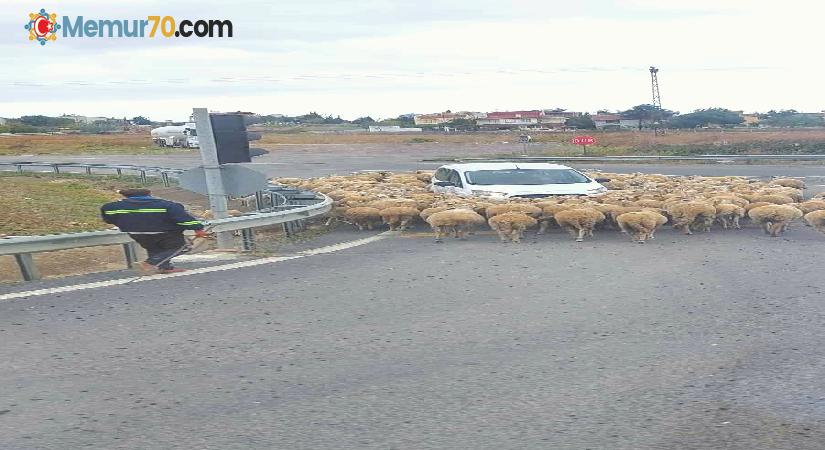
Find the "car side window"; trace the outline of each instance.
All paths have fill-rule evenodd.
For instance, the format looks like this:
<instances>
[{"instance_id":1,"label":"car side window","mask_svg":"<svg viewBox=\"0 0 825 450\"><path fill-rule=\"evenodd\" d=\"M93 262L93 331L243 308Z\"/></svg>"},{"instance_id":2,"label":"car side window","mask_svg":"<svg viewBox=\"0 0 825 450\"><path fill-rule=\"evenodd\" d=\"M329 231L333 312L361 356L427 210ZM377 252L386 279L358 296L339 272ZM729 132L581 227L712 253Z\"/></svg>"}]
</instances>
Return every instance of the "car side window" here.
<instances>
[{"instance_id":1,"label":"car side window","mask_svg":"<svg viewBox=\"0 0 825 450\"><path fill-rule=\"evenodd\" d=\"M449 174L450 170L445 168L440 168L435 172L434 176L433 176L435 180L442 181L448 181L449 177Z\"/></svg>"},{"instance_id":2,"label":"car side window","mask_svg":"<svg viewBox=\"0 0 825 450\"><path fill-rule=\"evenodd\" d=\"M454 170L452 170L451 172L450 170L450 175L448 181L450 181L454 186L459 187L463 187L462 181L460 176L458 172Z\"/></svg>"}]
</instances>

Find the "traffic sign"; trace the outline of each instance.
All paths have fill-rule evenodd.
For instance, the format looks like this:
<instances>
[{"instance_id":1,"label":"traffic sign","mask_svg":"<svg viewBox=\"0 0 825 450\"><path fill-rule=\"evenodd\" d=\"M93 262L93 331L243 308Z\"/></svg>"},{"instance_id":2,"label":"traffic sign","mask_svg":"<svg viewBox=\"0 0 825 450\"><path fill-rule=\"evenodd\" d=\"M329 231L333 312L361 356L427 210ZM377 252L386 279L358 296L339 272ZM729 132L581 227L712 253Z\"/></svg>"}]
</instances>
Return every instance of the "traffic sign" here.
<instances>
[{"instance_id":1,"label":"traffic sign","mask_svg":"<svg viewBox=\"0 0 825 450\"><path fill-rule=\"evenodd\" d=\"M575 136L572 140L572 144L577 145L595 145L597 140L593 137L584 135L585 136Z\"/></svg>"},{"instance_id":2,"label":"traffic sign","mask_svg":"<svg viewBox=\"0 0 825 450\"><path fill-rule=\"evenodd\" d=\"M242 166L234 165L220 165L220 173L223 184L224 195L237 196L242 196L249 195L264 189L268 184L267 178L264 174ZM179 182L181 187L187 190L207 195L209 194L207 187L205 171L203 167L198 167L185 171L179 177Z\"/></svg>"}]
</instances>

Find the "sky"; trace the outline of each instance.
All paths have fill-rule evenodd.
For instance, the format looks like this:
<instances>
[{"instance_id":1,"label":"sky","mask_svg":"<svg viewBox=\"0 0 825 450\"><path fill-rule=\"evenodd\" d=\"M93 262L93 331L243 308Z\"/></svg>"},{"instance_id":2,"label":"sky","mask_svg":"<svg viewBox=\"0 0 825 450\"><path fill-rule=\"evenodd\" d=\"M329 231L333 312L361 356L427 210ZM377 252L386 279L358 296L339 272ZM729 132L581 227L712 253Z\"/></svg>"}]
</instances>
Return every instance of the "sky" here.
<instances>
[{"instance_id":1,"label":"sky","mask_svg":"<svg viewBox=\"0 0 825 450\"><path fill-rule=\"evenodd\" d=\"M449 110L483 111L560 108L576 111L620 110L651 101L649 65L658 66L662 107L684 113L700 108L719 106L749 112L791 108L811 112L825 110L822 19L825 15L825 2L804 0L765 1L713 0L459 0L443 1L213 0L139 1L63 0L57 1L3 0L0 32L0 117L72 114L119 117L145 116L155 120L186 120L194 106L217 111L247 111L296 115L314 111L350 119L368 115L374 118ZM28 40L28 14L42 8L62 16L96 19L141 19L153 14L183 19L232 19L233 38L58 38L44 46Z\"/></svg>"}]
</instances>

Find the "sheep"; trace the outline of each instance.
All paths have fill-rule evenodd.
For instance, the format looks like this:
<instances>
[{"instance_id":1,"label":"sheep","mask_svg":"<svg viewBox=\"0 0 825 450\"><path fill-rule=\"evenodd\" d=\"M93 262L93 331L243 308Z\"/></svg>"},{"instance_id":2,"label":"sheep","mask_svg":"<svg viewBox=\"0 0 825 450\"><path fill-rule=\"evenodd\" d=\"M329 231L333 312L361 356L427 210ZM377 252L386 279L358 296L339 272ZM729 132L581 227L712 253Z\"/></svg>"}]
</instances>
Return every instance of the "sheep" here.
<instances>
[{"instance_id":1,"label":"sheep","mask_svg":"<svg viewBox=\"0 0 825 450\"><path fill-rule=\"evenodd\" d=\"M785 204L794 203L794 199L788 196L779 194L763 194L759 195L755 195L749 200L754 203L760 202L764 202L776 204Z\"/></svg>"},{"instance_id":2,"label":"sheep","mask_svg":"<svg viewBox=\"0 0 825 450\"><path fill-rule=\"evenodd\" d=\"M746 199L739 196L728 194L723 194L710 197L708 200L715 206L719 204L726 203L734 204L743 208L745 208L750 202Z\"/></svg>"},{"instance_id":3,"label":"sheep","mask_svg":"<svg viewBox=\"0 0 825 450\"><path fill-rule=\"evenodd\" d=\"M554 215L558 212L570 208L570 206L562 204L554 204L544 203L542 207L542 213L539 218L539 228L536 234L544 234L551 223L555 223Z\"/></svg>"},{"instance_id":4,"label":"sheep","mask_svg":"<svg viewBox=\"0 0 825 450\"><path fill-rule=\"evenodd\" d=\"M576 207L556 213L554 217L559 226L566 230L576 237L576 242L582 242L585 236L592 236L595 225L605 220L605 215L596 209L587 207Z\"/></svg>"},{"instance_id":5,"label":"sheep","mask_svg":"<svg viewBox=\"0 0 825 450\"><path fill-rule=\"evenodd\" d=\"M358 229L362 231L366 228L371 231L376 224L382 220L380 212L377 208L367 207L352 207L354 208L349 208L343 213L347 221L355 225Z\"/></svg>"},{"instance_id":6,"label":"sheep","mask_svg":"<svg viewBox=\"0 0 825 450\"><path fill-rule=\"evenodd\" d=\"M369 202L366 206L382 210L389 208L396 207L405 207L416 208L418 205L415 200L403 199L383 199Z\"/></svg>"},{"instance_id":7,"label":"sheep","mask_svg":"<svg viewBox=\"0 0 825 450\"><path fill-rule=\"evenodd\" d=\"M623 233L631 234L632 239L640 243L644 243L648 239L654 239L654 234L657 229L669 221L664 215L648 210L647 211L629 212L619 215L616 219L618 226Z\"/></svg>"},{"instance_id":8,"label":"sheep","mask_svg":"<svg viewBox=\"0 0 825 450\"><path fill-rule=\"evenodd\" d=\"M673 223L673 228L683 230L684 234L692 235L692 228L699 230L710 231L710 227L715 219L716 209L710 204L699 201L691 201L687 202L674 203L666 205L666 211L670 216Z\"/></svg>"},{"instance_id":9,"label":"sheep","mask_svg":"<svg viewBox=\"0 0 825 450\"><path fill-rule=\"evenodd\" d=\"M818 210L807 213L804 217L805 222L810 226L822 233L825 233L825 210Z\"/></svg>"},{"instance_id":10,"label":"sheep","mask_svg":"<svg viewBox=\"0 0 825 450\"><path fill-rule=\"evenodd\" d=\"M420 214L419 210L413 207L401 206L396 206L380 210L380 214L385 224L388 224L391 231L398 229L401 231L405 230L410 222L414 220Z\"/></svg>"},{"instance_id":11,"label":"sheep","mask_svg":"<svg viewBox=\"0 0 825 450\"><path fill-rule=\"evenodd\" d=\"M469 209L451 209L432 213L425 219L436 234L435 242L441 242L443 237L448 235L451 230L455 237L464 239L465 233L472 231L476 225L483 224L485 221L484 217Z\"/></svg>"},{"instance_id":12,"label":"sheep","mask_svg":"<svg viewBox=\"0 0 825 450\"><path fill-rule=\"evenodd\" d=\"M732 227L736 229L742 229L739 222L741 218L745 216L745 209L732 203L721 203L716 205L716 219L722 226L724 230Z\"/></svg>"},{"instance_id":13,"label":"sheep","mask_svg":"<svg viewBox=\"0 0 825 450\"><path fill-rule=\"evenodd\" d=\"M488 219L500 214L511 212L520 212L536 218L540 217L542 213L542 209L533 205L518 203L506 203L504 204L499 204L488 206L485 210L485 214Z\"/></svg>"},{"instance_id":14,"label":"sheep","mask_svg":"<svg viewBox=\"0 0 825 450\"><path fill-rule=\"evenodd\" d=\"M802 217L802 212L798 209L792 206L784 205L768 205L757 207L752 209L747 213L753 222L762 225L766 234L776 237L787 229L788 224L795 219Z\"/></svg>"},{"instance_id":15,"label":"sheep","mask_svg":"<svg viewBox=\"0 0 825 450\"><path fill-rule=\"evenodd\" d=\"M789 187L797 189L804 189L805 185L804 181L796 179L790 178L778 178L770 181L771 184L785 187Z\"/></svg>"},{"instance_id":16,"label":"sheep","mask_svg":"<svg viewBox=\"0 0 825 450\"><path fill-rule=\"evenodd\" d=\"M507 213L498 214L490 218L488 222L491 228L497 232L502 242L510 241L514 243L519 243L522 237L525 229L535 226L538 222L536 219L522 212L505 212Z\"/></svg>"},{"instance_id":17,"label":"sheep","mask_svg":"<svg viewBox=\"0 0 825 450\"><path fill-rule=\"evenodd\" d=\"M429 216L435 213L445 211L452 209L451 207L447 206L440 206L438 207L433 207L427 208L421 211L420 214L421 219L426 222Z\"/></svg>"},{"instance_id":18,"label":"sheep","mask_svg":"<svg viewBox=\"0 0 825 450\"><path fill-rule=\"evenodd\" d=\"M825 200L819 200L813 199L793 206L799 208L805 214L815 211L820 210L825 210Z\"/></svg>"},{"instance_id":19,"label":"sheep","mask_svg":"<svg viewBox=\"0 0 825 450\"><path fill-rule=\"evenodd\" d=\"M282 184L324 193L334 200L334 208L330 216L347 220L348 210L353 223L363 229L377 225L383 209L400 207L413 208L421 211L420 217L426 220L436 212L465 208L488 218L511 212L520 212L539 220L538 234L544 233L551 224L557 223L556 215L563 210L587 208L597 210L606 217L599 225L611 228L620 228L617 219L622 214L649 210L666 216L675 227L689 233L700 229L708 230L716 219L722 227L737 228L737 221L742 218L742 212L735 207L744 208L744 219L750 220L749 212L761 207L780 204L797 207L803 215L825 209L825 193L817 195L812 200L804 201L801 181L784 178L764 181L741 177L667 176L641 173L589 175L610 178L611 190L595 197L566 196L538 199L515 198L496 200L458 197L452 194L430 192L427 180L429 173L424 171L414 172L371 172L329 176L306 179L286 178L277 180ZM406 228L409 223L402 226L398 220L391 228ZM373 209L366 213L357 208L377 208L378 216ZM564 227L569 231L582 231L568 224ZM585 229L581 238L586 237L591 230ZM779 232L783 232L787 224L783 224ZM385 220L393 221L388 215Z\"/></svg>"}]
</instances>

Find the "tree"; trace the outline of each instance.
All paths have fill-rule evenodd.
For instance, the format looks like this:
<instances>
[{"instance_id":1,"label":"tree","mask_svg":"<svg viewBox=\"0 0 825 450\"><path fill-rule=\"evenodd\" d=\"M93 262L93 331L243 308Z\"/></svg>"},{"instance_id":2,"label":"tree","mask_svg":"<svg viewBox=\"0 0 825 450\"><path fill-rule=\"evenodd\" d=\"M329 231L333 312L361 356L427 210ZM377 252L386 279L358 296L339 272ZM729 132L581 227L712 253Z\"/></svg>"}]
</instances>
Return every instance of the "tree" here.
<instances>
[{"instance_id":1,"label":"tree","mask_svg":"<svg viewBox=\"0 0 825 450\"><path fill-rule=\"evenodd\" d=\"M594 122L591 117L589 113L585 113L585 114L574 117L568 118L565 122L566 127L581 129L595 129L596 127Z\"/></svg>"},{"instance_id":2,"label":"tree","mask_svg":"<svg viewBox=\"0 0 825 450\"><path fill-rule=\"evenodd\" d=\"M638 120L638 127L641 131L644 122L654 123L666 120L674 115L674 112L666 109L662 109L650 104L640 104L619 113L622 118Z\"/></svg>"},{"instance_id":3,"label":"tree","mask_svg":"<svg viewBox=\"0 0 825 450\"><path fill-rule=\"evenodd\" d=\"M319 124L324 122L325 118L316 112L311 112L304 115L298 116L294 118L296 122L301 123Z\"/></svg>"},{"instance_id":4,"label":"tree","mask_svg":"<svg viewBox=\"0 0 825 450\"><path fill-rule=\"evenodd\" d=\"M723 126L730 125L737 125L743 122L744 120L739 113L723 108L710 108L697 110L691 113L675 116L667 122L668 126L674 128L694 128L702 126L715 125Z\"/></svg>"},{"instance_id":5,"label":"tree","mask_svg":"<svg viewBox=\"0 0 825 450\"><path fill-rule=\"evenodd\" d=\"M791 109L789 110L783 110L778 112L774 111L770 111L761 117L760 123L770 126L779 127L815 127L825 125L825 122L820 114L800 113L795 110Z\"/></svg>"},{"instance_id":6,"label":"tree","mask_svg":"<svg viewBox=\"0 0 825 450\"><path fill-rule=\"evenodd\" d=\"M478 128L475 121L473 120L462 118L456 118L444 124L444 126L457 130L468 131L473 131Z\"/></svg>"},{"instance_id":7,"label":"tree","mask_svg":"<svg viewBox=\"0 0 825 450\"><path fill-rule=\"evenodd\" d=\"M60 127L71 126L76 123L73 119L65 117L52 117L40 115L34 115L30 116L21 116L19 120L22 124L43 127Z\"/></svg>"},{"instance_id":8,"label":"tree","mask_svg":"<svg viewBox=\"0 0 825 450\"><path fill-rule=\"evenodd\" d=\"M395 118L387 119L383 119L377 124L381 125L390 126L396 125L402 127L414 127L414 116L409 114L405 114L399 116Z\"/></svg>"},{"instance_id":9,"label":"tree","mask_svg":"<svg viewBox=\"0 0 825 450\"><path fill-rule=\"evenodd\" d=\"M352 123L357 125L364 126L372 125L373 124L377 122L370 116L366 116L364 117L360 117L352 121Z\"/></svg>"},{"instance_id":10,"label":"tree","mask_svg":"<svg viewBox=\"0 0 825 450\"><path fill-rule=\"evenodd\" d=\"M334 118L330 115L324 118L322 123L327 124L339 124L347 122L339 116L338 116Z\"/></svg>"},{"instance_id":11,"label":"tree","mask_svg":"<svg viewBox=\"0 0 825 450\"><path fill-rule=\"evenodd\" d=\"M132 118L131 122L136 125L151 125L152 121L147 118L143 116L137 116Z\"/></svg>"}]
</instances>

